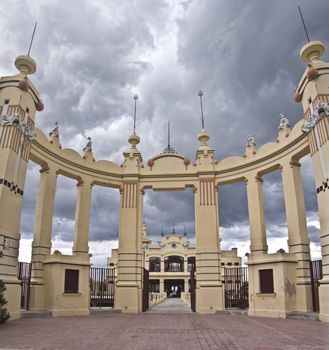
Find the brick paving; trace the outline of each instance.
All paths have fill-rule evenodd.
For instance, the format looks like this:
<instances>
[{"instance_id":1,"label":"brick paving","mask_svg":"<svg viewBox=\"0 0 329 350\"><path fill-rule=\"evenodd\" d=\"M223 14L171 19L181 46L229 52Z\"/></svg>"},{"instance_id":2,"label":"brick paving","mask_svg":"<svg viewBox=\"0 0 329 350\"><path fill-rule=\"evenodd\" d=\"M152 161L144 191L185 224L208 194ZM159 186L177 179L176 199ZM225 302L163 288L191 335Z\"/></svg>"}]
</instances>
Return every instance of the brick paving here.
<instances>
[{"instance_id":1,"label":"brick paving","mask_svg":"<svg viewBox=\"0 0 329 350\"><path fill-rule=\"evenodd\" d=\"M175 349L202 350L216 349L276 350L280 349L295 350L329 350L329 324L316 321L291 320L224 315L219 314L213 315L149 313L134 315L101 313L103 314L81 317L69 317L24 319L12 321L0 326L0 349L50 350L83 350L87 349L150 350Z\"/></svg>"}]
</instances>

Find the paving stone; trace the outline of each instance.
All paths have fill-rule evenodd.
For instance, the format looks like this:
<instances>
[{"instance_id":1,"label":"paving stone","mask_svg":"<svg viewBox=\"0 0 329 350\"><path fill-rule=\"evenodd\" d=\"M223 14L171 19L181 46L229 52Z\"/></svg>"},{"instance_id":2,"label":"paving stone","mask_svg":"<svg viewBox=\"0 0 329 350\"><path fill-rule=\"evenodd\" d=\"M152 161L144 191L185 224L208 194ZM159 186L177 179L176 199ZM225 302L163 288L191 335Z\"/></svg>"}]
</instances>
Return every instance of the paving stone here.
<instances>
[{"instance_id":1,"label":"paving stone","mask_svg":"<svg viewBox=\"0 0 329 350\"><path fill-rule=\"evenodd\" d=\"M22 319L9 322L0 326L0 350L88 350L92 349L103 350L161 350L170 349L207 350L211 349L250 350L329 350L329 324L316 321L265 318L257 317L234 316L222 314L206 315L201 315L194 313L159 313L151 312L140 314L111 314L105 317L100 314L90 316Z\"/></svg>"}]
</instances>

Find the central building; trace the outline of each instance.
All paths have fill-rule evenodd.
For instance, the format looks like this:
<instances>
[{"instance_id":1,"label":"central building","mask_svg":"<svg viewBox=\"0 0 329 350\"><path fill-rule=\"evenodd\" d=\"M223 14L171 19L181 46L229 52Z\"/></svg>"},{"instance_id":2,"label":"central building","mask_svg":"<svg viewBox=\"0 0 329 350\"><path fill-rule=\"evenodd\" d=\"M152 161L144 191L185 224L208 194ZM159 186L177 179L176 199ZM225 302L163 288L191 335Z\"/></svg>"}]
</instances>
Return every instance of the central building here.
<instances>
[{"instance_id":1,"label":"central building","mask_svg":"<svg viewBox=\"0 0 329 350\"><path fill-rule=\"evenodd\" d=\"M154 242L148 238L146 225L144 223L143 228L143 265L145 269L149 271L149 293L166 293L167 298L182 298L187 301L189 300L190 286L190 271L195 268L196 254L196 244L189 241L186 232L182 235L176 233L174 227L171 233L167 234L162 233L161 238L159 242ZM224 267L241 267L241 258L237 254L237 247L230 250L221 250L221 270L222 282L224 285ZM118 249L112 249L111 256L107 260L108 267L116 269L118 261Z\"/></svg>"}]
</instances>

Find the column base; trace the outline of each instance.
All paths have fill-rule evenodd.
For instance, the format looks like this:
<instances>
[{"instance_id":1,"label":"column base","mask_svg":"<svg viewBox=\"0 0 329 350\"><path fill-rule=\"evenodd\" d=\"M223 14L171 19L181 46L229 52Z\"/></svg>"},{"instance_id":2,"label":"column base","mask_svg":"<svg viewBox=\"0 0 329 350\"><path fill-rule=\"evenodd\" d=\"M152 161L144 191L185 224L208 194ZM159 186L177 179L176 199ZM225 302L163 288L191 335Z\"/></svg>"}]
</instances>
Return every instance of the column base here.
<instances>
[{"instance_id":1,"label":"column base","mask_svg":"<svg viewBox=\"0 0 329 350\"><path fill-rule=\"evenodd\" d=\"M29 309L32 311L43 311L46 309L45 304L45 289L43 284L37 283L32 283L34 282L31 283L30 292Z\"/></svg>"},{"instance_id":2,"label":"column base","mask_svg":"<svg viewBox=\"0 0 329 350\"><path fill-rule=\"evenodd\" d=\"M312 288L311 284L306 282L305 284L298 284L297 282L296 289L296 311L301 312L313 312L312 295Z\"/></svg>"},{"instance_id":3,"label":"column base","mask_svg":"<svg viewBox=\"0 0 329 350\"><path fill-rule=\"evenodd\" d=\"M319 291L319 304L320 306L319 319L324 322L328 322L329 324L329 280L324 280L326 281L321 280L320 282Z\"/></svg>"},{"instance_id":4,"label":"column base","mask_svg":"<svg viewBox=\"0 0 329 350\"><path fill-rule=\"evenodd\" d=\"M20 283L17 279L17 281L4 281L6 289L4 295L7 300L8 303L4 306L6 308L10 315L10 319L8 320L12 320L19 319L21 316L21 288Z\"/></svg>"},{"instance_id":5,"label":"column base","mask_svg":"<svg viewBox=\"0 0 329 350\"><path fill-rule=\"evenodd\" d=\"M223 296L222 285L216 284L201 284L199 288L196 289L196 312L202 314L212 314L219 310L223 310L224 308Z\"/></svg>"},{"instance_id":6,"label":"column base","mask_svg":"<svg viewBox=\"0 0 329 350\"><path fill-rule=\"evenodd\" d=\"M140 313L142 310L141 306L142 296L142 292L137 283L131 282L133 283L128 283L118 282L115 289L115 303L114 308L117 310L121 310L122 313Z\"/></svg>"}]
</instances>

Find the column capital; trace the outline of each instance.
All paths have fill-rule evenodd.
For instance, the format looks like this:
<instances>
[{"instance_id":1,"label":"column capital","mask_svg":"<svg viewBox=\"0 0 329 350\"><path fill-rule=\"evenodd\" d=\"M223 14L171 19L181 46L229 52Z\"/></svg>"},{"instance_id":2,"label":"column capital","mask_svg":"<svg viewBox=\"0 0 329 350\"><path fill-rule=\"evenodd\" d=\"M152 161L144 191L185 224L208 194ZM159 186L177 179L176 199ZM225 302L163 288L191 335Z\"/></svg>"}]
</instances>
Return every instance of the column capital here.
<instances>
[{"instance_id":1,"label":"column capital","mask_svg":"<svg viewBox=\"0 0 329 350\"><path fill-rule=\"evenodd\" d=\"M301 163L299 161L295 159L292 159L289 161L289 165L292 167L301 167Z\"/></svg>"}]
</instances>

